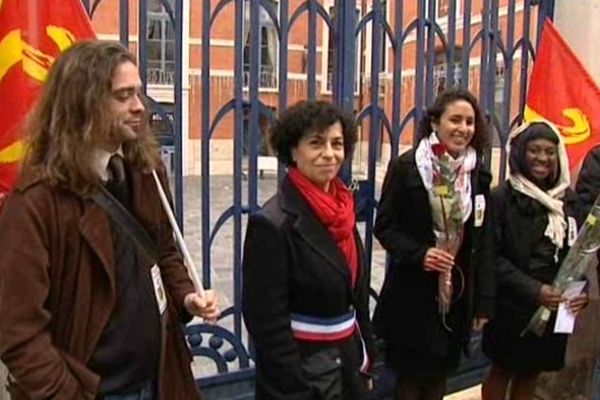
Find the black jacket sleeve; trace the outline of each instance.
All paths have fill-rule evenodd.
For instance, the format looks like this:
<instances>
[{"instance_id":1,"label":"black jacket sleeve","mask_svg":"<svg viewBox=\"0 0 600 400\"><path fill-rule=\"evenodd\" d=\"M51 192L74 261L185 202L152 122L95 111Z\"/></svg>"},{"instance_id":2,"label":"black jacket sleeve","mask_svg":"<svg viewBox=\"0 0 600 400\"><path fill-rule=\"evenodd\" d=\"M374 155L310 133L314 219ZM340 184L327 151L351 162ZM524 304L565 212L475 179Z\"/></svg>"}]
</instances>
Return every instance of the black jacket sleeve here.
<instances>
[{"instance_id":1,"label":"black jacket sleeve","mask_svg":"<svg viewBox=\"0 0 600 400\"><path fill-rule=\"evenodd\" d=\"M279 400L307 400L312 399L308 384L303 376L299 348L293 336L290 323L288 280L288 253L284 232L271 221L259 214L250 217L245 238L243 265L243 287L242 304L244 320L255 346L257 382L260 382L257 398Z\"/></svg>"},{"instance_id":2,"label":"black jacket sleeve","mask_svg":"<svg viewBox=\"0 0 600 400\"><path fill-rule=\"evenodd\" d=\"M578 224L580 227L589 212L598 195L600 194L600 146L597 146L589 152L584 160L576 185L576 193L577 197L576 206L576 216Z\"/></svg>"},{"instance_id":3,"label":"black jacket sleeve","mask_svg":"<svg viewBox=\"0 0 600 400\"><path fill-rule=\"evenodd\" d=\"M495 257L497 280L498 286L503 289L506 295L514 296L527 304L537 304L538 293L542 285L541 282L529 276L515 265L506 255L508 247L506 241L505 233L503 228L506 223L510 223L507 219L506 209L508 200L508 194L504 187L492 192L493 213L493 220L495 243L494 249Z\"/></svg>"},{"instance_id":4,"label":"black jacket sleeve","mask_svg":"<svg viewBox=\"0 0 600 400\"><path fill-rule=\"evenodd\" d=\"M425 254L427 250L431 245L419 242L412 237L409 233L404 230L401 220L401 210L405 207L411 207L406 202L406 171L404 171L404 165L397 159L390 161L382 187L381 197L378 208L374 229L374 234L385 250L389 252L395 259L402 260L402 264L411 265L422 265Z\"/></svg>"},{"instance_id":5,"label":"black jacket sleeve","mask_svg":"<svg viewBox=\"0 0 600 400\"><path fill-rule=\"evenodd\" d=\"M361 335L364 341L369 360L369 364L367 372L369 374L371 373L375 359L375 349L372 326L370 318L369 309L370 271L364 274L364 278L359 282L357 312L357 318Z\"/></svg>"},{"instance_id":6,"label":"black jacket sleeve","mask_svg":"<svg viewBox=\"0 0 600 400\"><path fill-rule=\"evenodd\" d=\"M484 176L485 186L483 193L486 203L483 225L481 231L480 243L478 247L478 263L476 266L476 292L475 317L481 317L492 318L494 314L496 293L496 270L494 260L494 231L493 208L490 202L489 183L491 180L491 175L486 171L480 171L480 174Z\"/></svg>"}]
</instances>

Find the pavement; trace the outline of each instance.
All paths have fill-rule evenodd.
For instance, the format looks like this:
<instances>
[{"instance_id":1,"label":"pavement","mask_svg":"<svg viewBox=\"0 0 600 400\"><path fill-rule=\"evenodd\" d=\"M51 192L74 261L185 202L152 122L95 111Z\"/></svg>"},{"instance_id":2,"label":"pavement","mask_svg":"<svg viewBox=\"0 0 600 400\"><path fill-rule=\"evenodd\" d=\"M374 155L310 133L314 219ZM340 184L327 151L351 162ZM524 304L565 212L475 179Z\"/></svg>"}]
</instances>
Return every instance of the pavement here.
<instances>
[{"instance_id":1,"label":"pavement","mask_svg":"<svg viewBox=\"0 0 600 400\"><path fill-rule=\"evenodd\" d=\"M479 385L444 397L444 400L481 400L481 385Z\"/></svg>"}]
</instances>

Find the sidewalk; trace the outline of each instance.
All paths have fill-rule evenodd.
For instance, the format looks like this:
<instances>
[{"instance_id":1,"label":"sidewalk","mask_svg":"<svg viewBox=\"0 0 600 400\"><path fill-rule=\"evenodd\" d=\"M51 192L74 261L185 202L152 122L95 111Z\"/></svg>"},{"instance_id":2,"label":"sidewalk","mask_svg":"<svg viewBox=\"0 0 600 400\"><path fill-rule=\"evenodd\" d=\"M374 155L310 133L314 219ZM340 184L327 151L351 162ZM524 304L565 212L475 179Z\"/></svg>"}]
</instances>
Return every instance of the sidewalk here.
<instances>
[{"instance_id":1,"label":"sidewalk","mask_svg":"<svg viewBox=\"0 0 600 400\"><path fill-rule=\"evenodd\" d=\"M481 385L476 386L460 392L449 395L444 397L444 400L481 400Z\"/></svg>"},{"instance_id":2,"label":"sidewalk","mask_svg":"<svg viewBox=\"0 0 600 400\"><path fill-rule=\"evenodd\" d=\"M0 362L0 400L9 400L9 396L7 391L6 390L6 386L7 372L6 368L3 363Z\"/></svg>"}]
</instances>

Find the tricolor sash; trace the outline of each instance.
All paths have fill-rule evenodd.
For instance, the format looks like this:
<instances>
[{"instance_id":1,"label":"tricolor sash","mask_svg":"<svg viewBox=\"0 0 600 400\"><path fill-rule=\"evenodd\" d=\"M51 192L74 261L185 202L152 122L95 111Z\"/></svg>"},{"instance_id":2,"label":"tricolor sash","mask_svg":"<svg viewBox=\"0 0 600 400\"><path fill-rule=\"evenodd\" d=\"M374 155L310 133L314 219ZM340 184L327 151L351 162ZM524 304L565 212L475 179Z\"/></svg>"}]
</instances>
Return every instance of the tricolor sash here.
<instances>
[{"instance_id":1,"label":"tricolor sash","mask_svg":"<svg viewBox=\"0 0 600 400\"><path fill-rule=\"evenodd\" d=\"M362 355L361 372L366 372L369 365L369 361L365 344L356 319L356 312L353 310L341 316L330 318L323 318L293 313L291 315L291 327L295 338L299 340L326 342L341 340L350 337L357 329L361 341Z\"/></svg>"}]
</instances>

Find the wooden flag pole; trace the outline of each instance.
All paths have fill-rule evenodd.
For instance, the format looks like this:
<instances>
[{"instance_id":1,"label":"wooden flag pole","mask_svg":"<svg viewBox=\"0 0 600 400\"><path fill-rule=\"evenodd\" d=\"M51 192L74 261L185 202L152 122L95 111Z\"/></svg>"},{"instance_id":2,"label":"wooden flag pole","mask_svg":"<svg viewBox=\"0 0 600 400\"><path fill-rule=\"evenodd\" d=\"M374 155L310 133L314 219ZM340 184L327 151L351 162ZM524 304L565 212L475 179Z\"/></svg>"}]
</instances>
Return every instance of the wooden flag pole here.
<instances>
[{"instance_id":1,"label":"wooden flag pole","mask_svg":"<svg viewBox=\"0 0 600 400\"><path fill-rule=\"evenodd\" d=\"M188 271L188 273L197 292L201 297L205 296L204 289L200 277L199 277L193 261L184 240L183 236L175 218L175 216L170 206L168 199L161 183L155 170L152 170L152 174L156 184L163 207L168 217L177 242L184 258L184 264Z\"/></svg>"}]
</instances>

